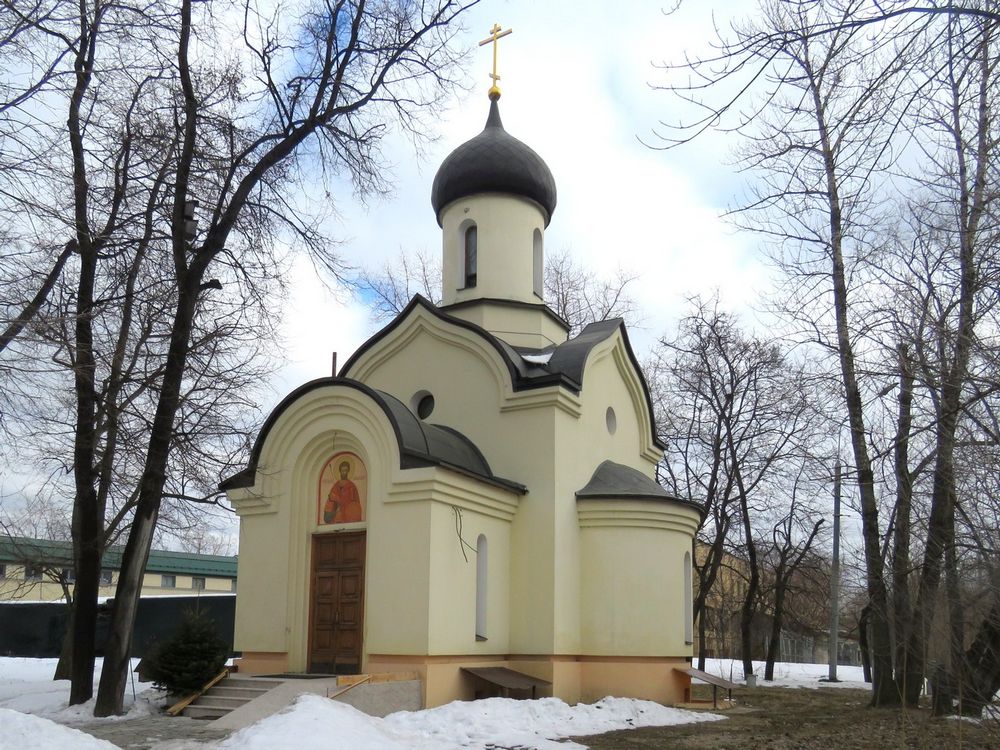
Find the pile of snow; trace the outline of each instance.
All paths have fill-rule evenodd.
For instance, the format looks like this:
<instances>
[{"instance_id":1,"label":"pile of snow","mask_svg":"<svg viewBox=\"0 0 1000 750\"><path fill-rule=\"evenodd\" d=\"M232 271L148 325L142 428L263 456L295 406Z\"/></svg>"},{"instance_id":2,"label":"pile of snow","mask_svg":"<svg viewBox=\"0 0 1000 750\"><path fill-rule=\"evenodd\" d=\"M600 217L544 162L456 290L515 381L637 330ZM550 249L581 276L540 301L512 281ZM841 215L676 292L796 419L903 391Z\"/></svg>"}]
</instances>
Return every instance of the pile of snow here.
<instances>
[{"instance_id":1,"label":"pile of snow","mask_svg":"<svg viewBox=\"0 0 1000 750\"><path fill-rule=\"evenodd\" d=\"M301 696L286 710L242 730L215 746L219 750L482 750L496 746L533 748L537 750L583 750L583 746L573 743L553 741L559 738L595 734L644 726L660 726L719 720L721 716L669 708L649 701L617 698L606 698L592 705L582 704L570 706L555 697L529 701L497 698L468 702L457 701L438 708L413 712L398 712L381 719L369 716L348 705L313 695Z\"/></svg>"},{"instance_id":2,"label":"pile of snow","mask_svg":"<svg viewBox=\"0 0 1000 750\"><path fill-rule=\"evenodd\" d=\"M98 739L78 730L67 727L46 719L12 710L0 708L0 750L119 750L116 746L106 741Z\"/></svg>"},{"instance_id":3,"label":"pile of snow","mask_svg":"<svg viewBox=\"0 0 1000 750\"><path fill-rule=\"evenodd\" d=\"M645 726L661 726L719 720L719 715L668 708L653 702L609 697L594 704L570 706L556 698L524 701L497 698L470 702L455 702L435 709L396 713L382 719L368 716L348 705L307 694L283 711L218 742L165 741L162 750L312 750L484 750L491 747L517 747L541 750L582 750L582 746L564 740L568 737L589 735ZM65 726L93 722L93 702L68 708L68 681L51 681L56 659L0 658L0 750L112 750L114 746ZM828 665L776 663L774 682L763 681L764 662L753 662L759 685L792 688L841 687L867 689L860 667L838 667L839 683L825 683ZM158 712L164 698L147 683L135 683L136 698L129 686L126 697L127 719ZM708 672L739 683L745 682L741 660L710 659L705 666ZM95 676L100 674L101 663L99 659Z\"/></svg>"},{"instance_id":4,"label":"pile of snow","mask_svg":"<svg viewBox=\"0 0 1000 750\"><path fill-rule=\"evenodd\" d=\"M348 705L307 694L283 711L218 742L202 743L191 741L163 745L192 750L484 750L491 747L517 747L541 750L583 750L579 744L559 740L645 726L661 726L719 720L722 716L670 708L648 701L608 697L594 704L570 706L556 698L525 701L498 698L469 702L456 702L430 710L394 713L382 719L369 716ZM112 750L113 745L61 725L93 722L93 702L68 709L68 681L51 681L56 659L0 658L0 750ZM828 673L828 665L776 663L774 682L763 682L764 662L753 662L759 686L810 687L834 686L865 689L861 667L838 667L839 683L820 682ZM147 684L135 683L136 699L126 690L127 719L158 711L162 697ZM705 666L708 672L739 683L745 680L740 660L710 659Z\"/></svg>"},{"instance_id":5,"label":"pile of snow","mask_svg":"<svg viewBox=\"0 0 1000 750\"><path fill-rule=\"evenodd\" d=\"M555 697L529 701L496 698L472 702L456 702L430 710L396 713L381 719L367 715L346 704L307 694L283 711L218 742L167 741L163 748L199 750L482 750L489 747L520 747L541 750L583 750L579 744L554 740L645 726L661 726L722 719L717 715L673 709L647 701L607 697L595 704L570 706ZM92 723L93 702L67 708L69 681L52 681L56 659L0 658L0 750L111 750L116 746L62 725ZM162 696L147 684L135 683L137 698L132 698L131 685L126 694L127 719L158 711ZM98 659L95 677L100 675L101 663Z\"/></svg>"},{"instance_id":6,"label":"pile of snow","mask_svg":"<svg viewBox=\"0 0 1000 750\"><path fill-rule=\"evenodd\" d=\"M819 688L826 687L861 689L870 689L870 684L864 682L863 668L859 666L838 666L837 671L838 683L823 682L828 676L829 670L828 664L795 663L777 662L774 666L774 681L764 681L765 661L753 661L753 670L759 687ZM706 659L706 672L736 683L745 683L745 678L742 660L730 659ZM697 658L693 663L697 667Z\"/></svg>"}]
</instances>

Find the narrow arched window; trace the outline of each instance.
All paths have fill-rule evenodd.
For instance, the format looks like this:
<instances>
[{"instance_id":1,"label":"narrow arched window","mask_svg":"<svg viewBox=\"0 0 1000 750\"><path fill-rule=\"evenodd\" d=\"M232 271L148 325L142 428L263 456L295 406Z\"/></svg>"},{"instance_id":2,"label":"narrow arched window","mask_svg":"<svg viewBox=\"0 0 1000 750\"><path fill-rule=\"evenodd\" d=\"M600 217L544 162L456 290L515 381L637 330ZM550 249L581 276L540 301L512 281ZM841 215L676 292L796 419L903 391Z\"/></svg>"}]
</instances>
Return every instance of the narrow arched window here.
<instances>
[{"instance_id":1,"label":"narrow arched window","mask_svg":"<svg viewBox=\"0 0 1000 750\"><path fill-rule=\"evenodd\" d=\"M544 300L544 271L543 240L542 235L540 230L536 228L533 235L533 284L534 294Z\"/></svg>"},{"instance_id":2,"label":"narrow arched window","mask_svg":"<svg viewBox=\"0 0 1000 750\"><path fill-rule=\"evenodd\" d=\"M693 644L693 595L692 574L691 553L685 551L683 567L684 595L684 624L685 644Z\"/></svg>"},{"instance_id":3,"label":"narrow arched window","mask_svg":"<svg viewBox=\"0 0 1000 750\"><path fill-rule=\"evenodd\" d=\"M479 534L477 541L476 550L477 554L476 573L476 617L475 636L477 641L487 641L487 595L488 573L488 544L485 535Z\"/></svg>"},{"instance_id":4,"label":"narrow arched window","mask_svg":"<svg viewBox=\"0 0 1000 750\"><path fill-rule=\"evenodd\" d=\"M464 239L464 286L467 288L477 286L477 228L474 223L465 230Z\"/></svg>"}]
</instances>

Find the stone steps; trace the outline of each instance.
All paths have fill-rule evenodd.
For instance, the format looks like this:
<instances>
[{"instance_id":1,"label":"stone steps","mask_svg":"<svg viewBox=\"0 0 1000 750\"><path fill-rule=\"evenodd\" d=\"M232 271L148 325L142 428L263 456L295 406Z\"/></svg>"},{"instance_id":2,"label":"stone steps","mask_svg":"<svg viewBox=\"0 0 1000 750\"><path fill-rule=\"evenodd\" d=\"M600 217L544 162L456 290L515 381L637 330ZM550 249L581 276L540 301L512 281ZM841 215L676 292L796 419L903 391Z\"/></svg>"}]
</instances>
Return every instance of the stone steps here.
<instances>
[{"instance_id":1,"label":"stone steps","mask_svg":"<svg viewBox=\"0 0 1000 750\"><path fill-rule=\"evenodd\" d=\"M241 677L233 675L226 678L200 696L181 712L184 716L195 719L212 720L220 718L266 693L280 683L276 681Z\"/></svg>"}]
</instances>

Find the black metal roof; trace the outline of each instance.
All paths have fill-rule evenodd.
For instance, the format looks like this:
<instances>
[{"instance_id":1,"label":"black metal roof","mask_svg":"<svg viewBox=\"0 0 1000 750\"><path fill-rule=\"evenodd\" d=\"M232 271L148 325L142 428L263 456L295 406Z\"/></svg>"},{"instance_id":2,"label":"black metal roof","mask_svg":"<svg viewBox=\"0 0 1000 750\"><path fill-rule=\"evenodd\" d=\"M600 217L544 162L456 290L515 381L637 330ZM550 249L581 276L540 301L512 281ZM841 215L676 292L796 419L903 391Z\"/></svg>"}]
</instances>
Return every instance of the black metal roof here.
<instances>
[{"instance_id":1,"label":"black metal roof","mask_svg":"<svg viewBox=\"0 0 1000 750\"><path fill-rule=\"evenodd\" d=\"M338 377L326 377L311 381L294 390L269 415L255 442L247 468L220 482L220 489L224 490L254 486L260 453L267 435L281 414L295 401L312 390L330 386L342 386L361 391L374 400L386 415L396 434L400 457L400 468L405 469L427 466L442 466L524 495L528 491L523 484L501 478L494 475L481 451L465 436L452 428L423 422L402 402L390 394L377 390L357 381Z\"/></svg>"},{"instance_id":2,"label":"black metal roof","mask_svg":"<svg viewBox=\"0 0 1000 750\"><path fill-rule=\"evenodd\" d=\"M518 195L534 201L544 209L546 227L550 220L557 201L556 185L551 172L541 157L531 148L505 131L501 121L497 101L492 99L486 126L480 134L455 149L442 163L433 181L431 201L440 225L440 212L447 205L457 199L479 193L496 192Z\"/></svg>"},{"instance_id":3,"label":"black metal roof","mask_svg":"<svg viewBox=\"0 0 1000 750\"><path fill-rule=\"evenodd\" d=\"M655 500L676 502L690 507L702 514L703 510L699 504L693 501L675 497L669 493L659 484L638 470L606 459L597 468L588 483L576 493L577 499L596 498L634 500Z\"/></svg>"},{"instance_id":4,"label":"black metal roof","mask_svg":"<svg viewBox=\"0 0 1000 750\"><path fill-rule=\"evenodd\" d=\"M415 307L421 307L437 317L453 325L475 332L498 352L510 375L514 391L518 391L559 385L578 395L582 390L586 360L594 347L620 330L628 356L639 376L650 417L653 413L652 401L640 366L631 347L623 320L616 318L589 324L576 336L557 346L542 349L516 348L476 324L448 314L418 293L394 320L359 347L341 369L341 376L348 376L354 364L370 349L406 320ZM663 451L666 447L655 433L655 427L651 422L650 427L652 444ZM546 363L533 362L524 356L552 354Z\"/></svg>"},{"instance_id":5,"label":"black metal roof","mask_svg":"<svg viewBox=\"0 0 1000 750\"><path fill-rule=\"evenodd\" d=\"M624 334L623 320L619 317L606 320L595 322L588 325L576 336L555 347L548 363L549 370L563 372L576 381L582 383L586 361L591 351L596 345L610 337L617 330L621 328Z\"/></svg>"}]
</instances>

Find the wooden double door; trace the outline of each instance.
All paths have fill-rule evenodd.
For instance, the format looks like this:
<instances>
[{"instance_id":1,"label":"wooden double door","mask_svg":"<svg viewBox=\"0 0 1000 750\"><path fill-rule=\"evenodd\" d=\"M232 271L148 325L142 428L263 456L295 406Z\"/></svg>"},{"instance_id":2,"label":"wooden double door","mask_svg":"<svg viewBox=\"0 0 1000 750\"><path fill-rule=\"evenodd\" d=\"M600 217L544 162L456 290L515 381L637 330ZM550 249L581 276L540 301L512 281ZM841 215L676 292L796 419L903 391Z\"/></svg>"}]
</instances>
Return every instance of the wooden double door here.
<instances>
[{"instance_id":1,"label":"wooden double door","mask_svg":"<svg viewBox=\"0 0 1000 750\"><path fill-rule=\"evenodd\" d=\"M313 537L311 589L309 656L308 672L331 674L358 674L361 670L363 631L363 590L366 534L361 532L320 534Z\"/></svg>"}]
</instances>

